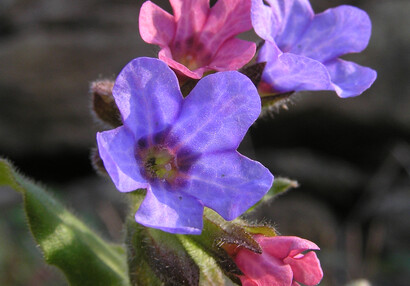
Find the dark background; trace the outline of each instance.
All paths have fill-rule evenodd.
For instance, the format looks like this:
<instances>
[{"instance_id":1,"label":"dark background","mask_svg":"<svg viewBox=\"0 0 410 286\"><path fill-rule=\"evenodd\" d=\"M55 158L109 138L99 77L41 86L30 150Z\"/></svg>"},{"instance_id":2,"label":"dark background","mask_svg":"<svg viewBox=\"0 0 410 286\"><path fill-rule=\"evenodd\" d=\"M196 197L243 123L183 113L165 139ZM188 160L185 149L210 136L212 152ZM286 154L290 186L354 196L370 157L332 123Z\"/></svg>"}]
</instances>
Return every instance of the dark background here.
<instances>
[{"instance_id":1,"label":"dark background","mask_svg":"<svg viewBox=\"0 0 410 286\"><path fill-rule=\"evenodd\" d=\"M304 92L297 95L288 105L289 109L267 114L253 126L241 148L241 152L260 161L277 176L285 176L299 181L301 187L284 195L252 216L255 220L273 223L283 235L296 235L315 241L322 249L319 254L326 275L321 285L345 285L354 280L365 278L373 285L406 286L410 278L410 87L409 81L410 51L410 2L405 0L317 1L311 0L316 13L341 4L355 5L367 11L373 23L373 34L368 48L363 53L345 58L378 70L378 78L372 87L359 97L348 99L341 99L331 92ZM156 57L159 48L143 43L138 34L138 13L142 1L120 0L2 0L0 4L0 155L11 159L23 173L47 185L67 206L101 233L104 237L113 241L121 241L124 201L110 181L96 176L89 161L89 152L95 145L95 134L101 127L89 112L90 102L88 91L90 82L102 78L114 78L126 63L138 56ZM9 189L0 187L0 285L67 285L60 272L42 262L40 253L28 232L19 195ZM170 7L166 1L154 1L165 7Z\"/></svg>"}]
</instances>

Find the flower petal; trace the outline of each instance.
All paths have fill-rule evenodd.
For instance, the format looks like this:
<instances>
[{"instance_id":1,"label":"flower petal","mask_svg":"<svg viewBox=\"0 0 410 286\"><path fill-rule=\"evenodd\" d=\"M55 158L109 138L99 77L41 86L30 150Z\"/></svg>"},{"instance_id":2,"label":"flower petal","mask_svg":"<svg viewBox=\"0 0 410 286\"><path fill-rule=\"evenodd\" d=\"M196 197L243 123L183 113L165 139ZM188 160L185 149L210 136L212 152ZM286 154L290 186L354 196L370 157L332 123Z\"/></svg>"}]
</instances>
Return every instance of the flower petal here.
<instances>
[{"instance_id":1,"label":"flower petal","mask_svg":"<svg viewBox=\"0 0 410 286\"><path fill-rule=\"evenodd\" d=\"M162 47L164 46L168 46L174 37L175 27L174 17L150 1L146 1L141 7L140 11L139 20L139 28L140 34L143 40L148 43L152 44L156 44Z\"/></svg>"},{"instance_id":2,"label":"flower petal","mask_svg":"<svg viewBox=\"0 0 410 286\"><path fill-rule=\"evenodd\" d=\"M244 275L240 275L242 276L239 276L242 286L258 286L258 284L250 278Z\"/></svg>"},{"instance_id":3,"label":"flower petal","mask_svg":"<svg viewBox=\"0 0 410 286\"><path fill-rule=\"evenodd\" d=\"M100 156L103 161L105 168L119 191L124 192L128 192L143 188L147 188L149 185L141 175L138 163L135 156L135 140L133 135L125 127L121 126L112 130L97 133L97 143Z\"/></svg>"},{"instance_id":4,"label":"flower petal","mask_svg":"<svg viewBox=\"0 0 410 286\"><path fill-rule=\"evenodd\" d=\"M292 269L293 273L294 279L295 280L303 284L308 286L315 285L319 284L323 277L323 272L321 267L320 262L315 252L312 251L307 253L300 258L296 258L288 257L284 259L284 263L286 263L290 265Z\"/></svg>"},{"instance_id":5,"label":"flower petal","mask_svg":"<svg viewBox=\"0 0 410 286\"><path fill-rule=\"evenodd\" d=\"M241 249L238 253L235 258L235 262L239 268L244 274L247 278L243 278L240 276L242 282L251 281L257 284L250 284L252 283L244 284L249 286L258 285L265 285L276 286L291 285L293 276L292 271L290 266L285 264L280 260L274 257L269 256L264 253L258 254L246 249Z\"/></svg>"},{"instance_id":6,"label":"flower petal","mask_svg":"<svg viewBox=\"0 0 410 286\"><path fill-rule=\"evenodd\" d=\"M300 40L293 45L289 52L309 57L324 63L325 61L333 59L348 53L359 52L366 48L371 34L371 22L366 12L358 8L350 6L339 6L333 9L329 9L322 13L315 16L311 24L307 29Z\"/></svg>"},{"instance_id":7,"label":"flower petal","mask_svg":"<svg viewBox=\"0 0 410 286\"><path fill-rule=\"evenodd\" d=\"M225 219L230 220L234 219L243 213L262 198L270 188L272 184L273 177L269 170L257 162L243 156L235 151L212 153L200 157L189 170L187 175L190 179L190 185L183 191L201 200L204 205L213 209Z\"/></svg>"},{"instance_id":8,"label":"flower petal","mask_svg":"<svg viewBox=\"0 0 410 286\"><path fill-rule=\"evenodd\" d=\"M288 51L304 32L314 16L313 10L310 4L309 0L280 0L278 1L268 0L271 6L273 17L277 19L278 23L277 33L274 34L276 43L283 52Z\"/></svg>"},{"instance_id":9,"label":"flower petal","mask_svg":"<svg viewBox=\"0 0 410 286\"><path fill-rule=\"evenodd\" d=\"M232 38L222 44L215 56L207 68L214 70L221 71L236 70L240 68L249 62L253 57L255 53L256 49L256 44L252 42L246 41L240 39Z\"/></svg>"},{"instance_id":10,"label":"flower petal","mask_svg":"<svg viewBox=\"0 0 410 286\"><path fill-rule=\"evenodd\" d=\"M136 140L149 134L152 135L165 129L174 122L179 112L183 97L179 89L178 81L173 71L163 62L157 59L149 58L136 58L126 65L117 78L113 90L113 95L117 105L121 113L124 124L134 135Z\"/></svg>"},{"instance_id":11,"label":"flower petal","mask_svg":"<svg viewBox=\"0 0 410 286\"><path fill-rule=\"evenodd\" d=\"M139 223L145 226L160 229L167 232L182 234L200 234L203 226L202 218L203 214L203 205L195 198L191 196L163 185L159 183L152 184L151 188L147 188L147 194L135 215L135 220Z\"/></svg>"},{"instance_id":12,"label":"flower petal","mask_svg":"<svg viewBox=\"0 0 410 286\"><path fill-rule=\"evenodd\" d=\"M377 76L376 72L370 68L361 66L355 63L339 59L335 59L337 60L330 61L325 64L330 74L335 90L339 96L343 98L355 96L359 95L371 86L375 80Z\"/></svg>"},{"instance_id":13,"label":"flower petal","mask_svg":"<svg viewBox=\"0 0 410 286\"><path fill-rule=\"evenodd\" d=\"M254 29L258 36L265 40L274 41L274 37L276 36L278 28L279 22L278 24L278 19L274 16L273 12L273 8L270 7L264 4L263 0L252 0L251 13L252 24Z\"/></svg>"},{"instance_id":14,"label":"flower petal","mask_svg":"<svg viewBox=\"0 0 410 286\"><path fill-rule=\"evenodd\" d=\"M191 47L195 40L196 35L203 27L210 9L209 6L209 0L170 0L170 2L174 12L174 16L176 24L177 24L174 38L173 43L172 51L176 53L173 57L178 58L184 54L191 49Z\"/></svg>"},{"instance_id":15,"label":"flower petal","mask_svg":"<svg viewBox=\"0 0 410 286\"><path fill-rule=\"evenodd\" d=\"M260 52L259 62L268 62L262 76L263 81L272 87L272 91L277 92L282 92L308 90L332 90L334 89L331 83L330 76L325 66L318 61L306 57L288 53L281 54L276 51L277 47L273 43L266 41Z\"/></svg>"},{"instance_id":16,"label":"flower petal","mask_svg":"<svg viewBox=\"0 0 410 286\"><path fill-rule=\"evenodd\" d=\"M199 42L203 44L208 51L217 51L222 44L227 40L243 32L250 30L252 27L250 15L251 0L219 0L211 9L205 24L200 34Z\"/></svg>"},{"instance_id":17,"label":"flower petal","mask_svg":"<svg viewBox=\"0 0 410 286\"><path fill-rule=\"evenodd\" d=\"M284 259L287 257L293 257L307 250L319 250L319 247L314 243L305 239L293 236L284 236L266 237L258 234L255 238L262 248L264 252L268 253L271 255L280 259Z\"/></svg>"},{"instance_id":18,"label":"flower petal","mask_svg":"<svg viewBox=\"0 0 410 286\"><path fill-rule=\"evenodd\" d=\"M253 83L247 77L240 73L235 71L221 72L204 77L184 100L179 117L170 131L167 141L168 147L173 148L175 153L182 149L186 149L193 150L198 153L203 153L224 150L235 150L238 146L250 126L259 116L261 109L260 98Z\"/></svg>"}]
</instances>

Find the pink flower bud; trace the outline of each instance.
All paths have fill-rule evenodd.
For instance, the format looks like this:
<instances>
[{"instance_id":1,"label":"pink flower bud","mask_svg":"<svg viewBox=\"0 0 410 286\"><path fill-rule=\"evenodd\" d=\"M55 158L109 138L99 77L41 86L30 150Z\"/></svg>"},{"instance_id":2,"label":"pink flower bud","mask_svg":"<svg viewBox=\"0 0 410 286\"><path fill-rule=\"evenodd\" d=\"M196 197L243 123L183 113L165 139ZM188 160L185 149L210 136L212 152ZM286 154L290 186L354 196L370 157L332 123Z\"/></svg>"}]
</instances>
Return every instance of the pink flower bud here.
<instances>
[{"instance_id":1,"label":"pink flower bud","mask_svg":"<svg viewBox=\"0 0 410 286\"><path fill-rule=\"evenodd\" d=\"M305 285L316 285L321 281L323 274L320 264L315 252L308 250L319 250L318 246L312 242L298 237L290 236L282 236L266 237L262 235L255 235L255 239L260 245L263 251L261 255L244 248L237 248L235 252L229 254L233 256L235 262L244 275L239 276L243 286L262 286L266 285L273 286L295 286L301 283Z\"/></svg>"}]
</instances>

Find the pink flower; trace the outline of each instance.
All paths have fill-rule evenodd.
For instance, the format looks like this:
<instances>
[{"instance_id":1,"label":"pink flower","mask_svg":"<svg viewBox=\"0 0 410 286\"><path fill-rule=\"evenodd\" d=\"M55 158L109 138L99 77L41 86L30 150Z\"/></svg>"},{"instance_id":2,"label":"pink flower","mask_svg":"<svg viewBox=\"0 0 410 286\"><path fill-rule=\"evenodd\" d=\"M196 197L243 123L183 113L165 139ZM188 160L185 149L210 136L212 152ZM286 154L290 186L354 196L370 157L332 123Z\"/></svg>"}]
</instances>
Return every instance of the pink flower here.
<instances>
[{"instance_id":1,"label":"pink flower","mask_svg":"<svg viewBox=\"0 0 410 286\"><path fill-rule=\"evenodd\" d=\"M146 1L141 8L139 19L139 28L142 39L148 43L157 45L161 47L158 57L179 73L188 77L198 79L202 77L203 73L211 70L220 71L236 70L240 68L251 60L255 53L256 47L255 43L234 38L239 34L252 28L250 13L251 0L218 0L214 6L210 9L209 0L170 0L174 15L171 15L150 1Z\"/></svg>"},{"instance_id":2,"label":"pink flower","mask_svg":"<svg viewBox=\"0 0 410 286\"><path fill-rule=\"evenodd\" d=\"M320 264L315 252L311 251L304 253L309 250L319 250L318 246L312 242L298 237L290 236L284 236L266 237L262 235L256 235L255 238L263 250L263 254L258 254L241 247L234 257L235 262L244 275L239 276L243 286L295 286L300 285L299 282L305 285L316 285L321 281L323 274Z\"/></svg>"}]
</instances>

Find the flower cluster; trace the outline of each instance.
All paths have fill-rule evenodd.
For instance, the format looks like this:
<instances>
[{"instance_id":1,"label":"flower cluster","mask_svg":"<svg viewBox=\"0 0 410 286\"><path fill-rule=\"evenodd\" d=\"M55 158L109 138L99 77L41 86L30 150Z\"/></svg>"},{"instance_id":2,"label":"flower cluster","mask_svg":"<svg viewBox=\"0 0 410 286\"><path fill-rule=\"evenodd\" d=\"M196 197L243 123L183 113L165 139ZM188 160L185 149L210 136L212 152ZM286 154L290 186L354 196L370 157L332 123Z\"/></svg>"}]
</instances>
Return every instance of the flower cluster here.
<instances>
[{"instance_id":1,"label":"flower cluster","mask_svg":"<svg viewBox=\"0 0 410 286\"><path fill-rule=\"evenodd\" d=\"M112 89L113 100L104 105L104 115L120 114L120 119L106 120L115 123L114 129L97 133L98 150L106 171L120 192L143 192L145 196L138 205L134 220L141 225L171 233L200 235L203 229L204 207L212 209L228 222L238 217L263 198L272 186L273 176L270 171L259 163L241 155L236 150L248 129L261 113L261 98L268 94L278 94L306 90L334 90L341 98L358 95L371 86L376 77L376 71L338 58L346 54L361 51L368 45L372 25L365 11L349 6L340 6L315 15L308 0L218 0L211 8L209 0L169 0L174 14L168 13L148 0L142 5L139 20L140 34L145 41L160 46L159 59L139 58L132 60L119 74ZM229 255L239 269L235 277L245 285L317 285L323 275L316 253L306 251L319 249L314 243L297 237L251 235L239 227L240 236L254 244L253 248L239 247ZM257 44L236 38L239 34L252 28L264 41L255 60L264 68L257 81L237 71L254 58ZM181 92L181 86L190 80L193 85L188 92ZM117 109L107 112L114 100ZM223 223L215 229L223 229Z\"/></svg>"}]
</instances>

